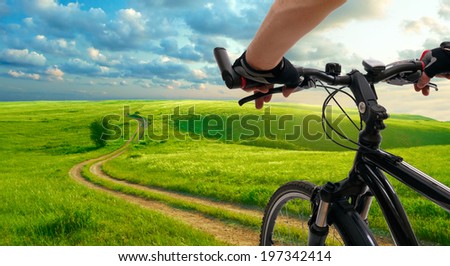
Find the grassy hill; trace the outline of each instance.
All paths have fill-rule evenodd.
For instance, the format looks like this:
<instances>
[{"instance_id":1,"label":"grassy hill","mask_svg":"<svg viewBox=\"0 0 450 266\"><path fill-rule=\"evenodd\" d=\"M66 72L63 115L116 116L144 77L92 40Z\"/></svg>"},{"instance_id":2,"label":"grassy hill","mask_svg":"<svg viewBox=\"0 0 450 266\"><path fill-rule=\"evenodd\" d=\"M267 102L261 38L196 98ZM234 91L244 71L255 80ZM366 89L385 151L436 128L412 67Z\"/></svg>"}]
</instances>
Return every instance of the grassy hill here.
<instances>
[{"instance_id":1,"label":"grassy hill","mask_svg":"<svg viewBox=\"0 0 450 266\"><path fill-rule=\"evenodd\" d=\"M354 154L335 145L321 131L319 107L287 104L272 104L270 110L257 111L250 107L240 107L234 102L208 101L106 101L102 102L52 102L0 103L0 140L2 144L0 166L2 171L0 182L2 188L0 210L2 245L210 245L219 244L210 236L157 213L149 212L74 183L67 173L74 164L116 149L127 140L139 124L126 114L139 115L149 120L143 140L134 144L128 152L105 165L104 169L110 174L127 180L223 201L261 207L265 205L272 192L280 185L290 180L305 179L321 184L328 180L339 181L348 173ZM384 133L383 147L403 157L409 162L450 186L450 169L446 164L450 158L450 124L416 116L395 115L387 121L388 128ZM429 203L394 180L394 184L420 238L450 246L450 236L441 230L450 227L450 214ZM89 125L92 121L103 118L112 126L111 135L117 135L103 148L97 149L90 139ZM340 129L355 138L357 131L336 111L332 119ZM380 231L386 231L386 226L380 218L380 210L375 205L370 225ZM148 234L157 230L158 234Z\"/></svg>"},{"instance_id":2,"label":"grassy hill","mask_svg":"<svg viewBox=\"0 0 450 266\"><path fill-rule=\"evenodd\" d=\"M82 161L112 151L121 145L123 141L111 143L103 149L97 150L89 137L89 124L100 116L121 110L124 103L112 102L39 102L11 103L0 103L0 158L0 185L1 189L0 198L0 245L218 245L222 245L214 237L155 211L150 212L106 194L94 191L71 180L68 174L69 168Z\"/></svg>"},{"instance_id":3,"label":"grassy hill","mask_svg":"<svg viewBox=\"0 0 450 266\"><path fill-rule=\"evenodd\" d=\"M323 132L321 121L321 108L315 106L280 104L272 104L271 107L260 111L250 106L240 107L233 102L205 101L167 101L163 103L156 102L132 109L139 111L143 117L148 118L150 122L150 130L156 130L155 135L164 135L159 131L164 127L170 133L163 139L167 140L170 136L176 139L204 140L202 139L217 140L229 143L238 143L247 145L297 150L326 151L340 151L345 150L332 142ZM409 115L395 115L386 122L388 128L383 133L384 139L383 148L409 147L429 145L443 145L450 144L450 123L440 122L424 117ZM340 111L335 110L327 115L332 124L353 140L357 139L358 131ZM350 144L333 132L332 137L341 143ZM353 110L348 111L359 126L359 119ZM150 133L149 140L163 140L159 138L153 138Z\"/></svg>"}]
</instances>

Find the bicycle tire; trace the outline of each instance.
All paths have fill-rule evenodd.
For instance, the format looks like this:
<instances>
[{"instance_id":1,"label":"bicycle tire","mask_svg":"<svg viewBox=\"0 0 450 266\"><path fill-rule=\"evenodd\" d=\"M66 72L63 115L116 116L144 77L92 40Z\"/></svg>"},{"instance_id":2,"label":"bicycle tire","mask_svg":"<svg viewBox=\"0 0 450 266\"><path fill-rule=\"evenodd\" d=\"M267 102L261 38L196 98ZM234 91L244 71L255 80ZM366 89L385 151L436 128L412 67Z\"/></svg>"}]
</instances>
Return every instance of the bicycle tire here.
<instances>
[{"instance_id":1,"label":"bicycle tire","mask_svg":"<svg viewBox=\"0 0 450 266\"><path fill-rule=\"evenodd\" d=\"M309 230L308 221L312 213L313 205L311 199L314 190L316 186L310 182L302 181L294 181L281 186L272 196L266 207L261 228L260 241L260 246L265 246L280 245L285 246L289 245L304 246L308 245L308 238ZM354 211L352 206L348 203L344 201L333 204L330 210L329 217L332 222L331 230L327 238L326 245L356 245L361 246L376 245L376 242L366 223L360 217L358 213ZM303 211L292 217L292 213L298 209ZM330 235L337 238L338 239L330 238Z\"/></svg>"}]
</instances>

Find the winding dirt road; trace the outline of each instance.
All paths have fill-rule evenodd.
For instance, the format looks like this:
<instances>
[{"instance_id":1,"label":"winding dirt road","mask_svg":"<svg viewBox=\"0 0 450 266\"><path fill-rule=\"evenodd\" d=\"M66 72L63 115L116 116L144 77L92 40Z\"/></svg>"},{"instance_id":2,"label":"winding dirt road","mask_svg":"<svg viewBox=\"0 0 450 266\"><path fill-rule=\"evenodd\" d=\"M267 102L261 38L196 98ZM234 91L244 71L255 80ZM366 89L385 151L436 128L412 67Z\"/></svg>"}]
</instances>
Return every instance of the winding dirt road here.
<instances>
[{"instance_id":1,"label":"winding dirt road","mask_svg":"<svg viewBox=\"0 0 450 266\"><path fill-rule=\"evenodd\" d=\"M74 166L69 172L70 177L76 181L92 189L104 192L132 203L153 211L158 211L177 220L179 220L212 235L217 239L228 244L233 245L247 246L258 245L259 239L259 232L241 226L228 224L216 219L208 217L198 212L182 210L170 206L161 202L150 200L116 191L90 182L82 176L83 167L90 165L89 171L97 177L124 186L158 195L165 195L163 196L194 203L200 205L217 207L224 210L256 217L261 219L262 213L257 211L245 209L235 205L219 203L196 197L189 196L136 184L120 180L110 176L103 172L102 167L103 164L123 154L128 148L131 142L129 140L124 146L109 154L93 159L85 161Z\"/></svg>"},{"instance_id":2,"label":"winding dirt road","mask_svg":"<svg viewBox=\"0 0 450 266\"><path fill-rule=\"evenodd\" d=\"M92 189L98 190L150 210L160 212L165 215L173 218L212 235L218 240L230 245L249 246L259 245L259 232L253 229L238 225L227 223L197 211L190 211L173 207L163 202L127 194L104 187L93 183L84 178L82 173L84 168L90 164L89 172L98 178L125 187L139 191L146 192L169 199L181 201L194 204L201 207L212 207L239 215L243 215L262 220L263 213L259 211L246 209L235 205L211 201L206 199L182 194L137 184L128 182L111 176L105 173L102 169L103 164L116 158L126 152L130 145L137 135L137 131L132 138L125 144L115 151L97 158L91 159L80 163L74 166L69 172L70 177L76 181ZM379 245L393 245L389 239L377 238Z\"/></svg>"}]
</instances>

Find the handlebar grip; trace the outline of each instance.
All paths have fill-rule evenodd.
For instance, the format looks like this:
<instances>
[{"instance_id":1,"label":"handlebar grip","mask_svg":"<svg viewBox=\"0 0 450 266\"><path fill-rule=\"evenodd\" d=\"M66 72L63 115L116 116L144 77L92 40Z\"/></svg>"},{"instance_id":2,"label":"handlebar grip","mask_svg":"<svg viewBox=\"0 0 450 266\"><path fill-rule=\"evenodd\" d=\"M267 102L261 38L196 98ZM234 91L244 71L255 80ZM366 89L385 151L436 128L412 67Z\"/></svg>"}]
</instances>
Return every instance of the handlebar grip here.
<instances>
[{"instance_id":1,"label":"handlebar grip","mask_svg":"<svg viewBox=\"0 0 450 266\"><path fill-rule=\"evenodd\" d=\"M222 78L226 85L229 89L242 88L242 79L233 69L227 52L225 48L219 47L218 47L214 49L214 55L218 66L221 73Z\"/></svg>"}]
</instances>

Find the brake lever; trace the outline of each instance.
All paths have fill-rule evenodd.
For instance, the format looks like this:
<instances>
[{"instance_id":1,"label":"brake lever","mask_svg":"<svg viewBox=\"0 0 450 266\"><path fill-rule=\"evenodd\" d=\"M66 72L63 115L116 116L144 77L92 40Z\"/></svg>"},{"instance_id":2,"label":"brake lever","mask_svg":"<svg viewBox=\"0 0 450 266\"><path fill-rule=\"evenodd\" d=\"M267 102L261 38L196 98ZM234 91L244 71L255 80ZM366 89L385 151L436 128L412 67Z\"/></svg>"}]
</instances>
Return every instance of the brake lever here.
<instances>
[{"instance_id":1,"label":"brake lever","mask_svg":"<svg viewBox=\"0 0 450 266\"><path fill-rule=\"evenodd\" d=\"M275 94L280 93L284 92L283 91L284 86L280 86L269 90L267 93L258 92L254 94L243 98L238 101L239 106L241 106L249 102L266 96ZM311 87L298 87L293 90L293 93L298 92L309 88Z\"/></svg>"},{"instance_id":2,"label":"brake lever","mask_svg":"<svg viewBox=\"0 0 450 266\"><path fill-rule=\"evenodd\" d=\"M415 85L413 84L417 83L412 80L418 81L417 80L416 78L411 78L411 80L406 79L403 77L396 77L385 81L389 84L392 85L400 86L409 85ZM438 91L439 90L437 84L431 82L426 85L428 86L436 91Z\"/></svg>"},{"instance_id":3,"label":"brake lever","mask_svg":"<svg viewBox=\"0 0 450 266\"><path fill-rule=\"evenodd\" d=\"M274 88L271 89L266 93L259 92L249 96L245 97L238 101L238 104L241 106L249 102L266 96L275 94L280 93L282 93L285 86L282 86ZM316 80L310 78L306 79L302 77L302 80L298 87L297 87L292 91L294 92L292 93L301 91L307 89L316 87Z\"/></svg>"},{"instance_id":4,"label":"brake lever","mask_svg":"<svg viewBox=\"0 0 450 266\"><path fill-rule=\"evenodd\" d=\"M433 83L429 82L431 83L426 84L431 88L432 88L436 91L439 91L437 84Z\"/></svg>"},{"instance_id":5,"label":"brake lever","mask_svg":"<svg viewBox=\"0 0 450 266\"><path fill-rule=\"evenodd\" d=\"M278 93L281 93L284 86L280 86L282 87L278 87L271 89L266 93L258 92L254 94L243 98L238 101L239 106L241 106L249 102L266 96L271 95Z\"/></svg>"}]
</instances>

